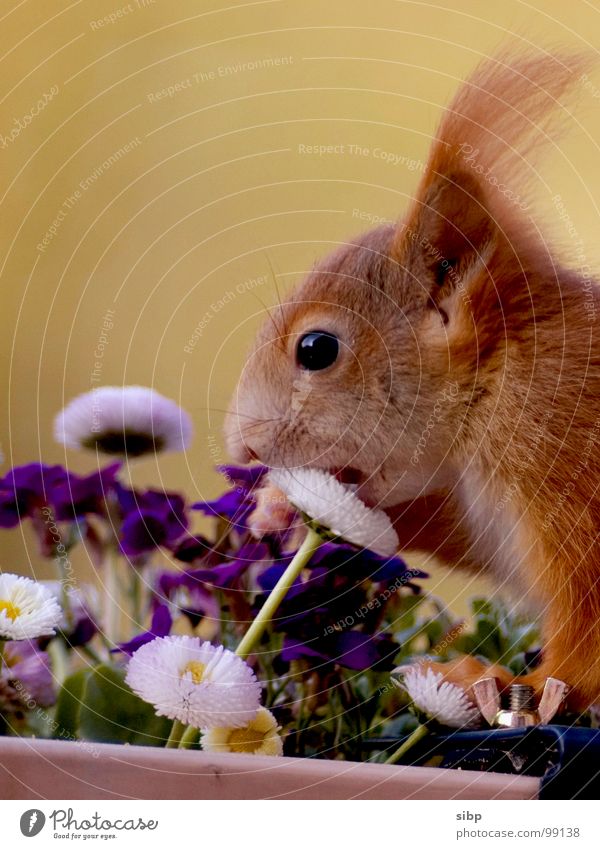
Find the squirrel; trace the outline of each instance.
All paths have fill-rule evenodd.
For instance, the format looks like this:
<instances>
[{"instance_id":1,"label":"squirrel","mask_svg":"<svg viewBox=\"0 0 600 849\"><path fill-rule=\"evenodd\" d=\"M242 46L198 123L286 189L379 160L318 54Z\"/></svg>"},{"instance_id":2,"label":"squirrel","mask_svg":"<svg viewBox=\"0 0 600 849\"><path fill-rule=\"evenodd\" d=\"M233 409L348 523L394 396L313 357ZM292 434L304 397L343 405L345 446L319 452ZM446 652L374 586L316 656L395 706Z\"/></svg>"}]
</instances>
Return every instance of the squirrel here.
<instances>
[{"instance_id":1,"label":"squirrel","mask_svg":"<svg viewBox=\"0 0 600 849\"><path fill-rule=\"evenodd\" d=\"M384 509L393 520L403 550L421 550L450 567L489 577L501 591L519 600L541 623L543 645L540 666L518 680L540 691L549 675L569 684L569 707L586 710L600 695L600 287L556 257L532 216L525 187L534 170L532 159L554 128L560 101L591 66L586 55L504 55L485 60L462 86L443 115L415 196L398 224L384 224L337 248L311 271L286 300L271 311L248 358L225 421L226 443L235 461L292 467L307 465L323 469L352 484L366 505ZM504 689L515 679L507 669L465 655L447 663L426 663L466 690L481 677L495 676Z\"/></svg>"}]
</instances>

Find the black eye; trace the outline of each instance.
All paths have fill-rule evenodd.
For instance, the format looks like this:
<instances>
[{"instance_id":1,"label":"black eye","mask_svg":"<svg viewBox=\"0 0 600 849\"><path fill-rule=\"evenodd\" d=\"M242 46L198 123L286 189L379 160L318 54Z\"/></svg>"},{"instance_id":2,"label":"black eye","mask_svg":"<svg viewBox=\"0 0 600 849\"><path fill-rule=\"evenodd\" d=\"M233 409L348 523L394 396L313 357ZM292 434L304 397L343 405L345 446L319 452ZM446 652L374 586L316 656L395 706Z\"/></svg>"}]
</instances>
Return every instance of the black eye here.
<instances>
[{"instance_id":1,"label":"black eye","mask_svg":"<svg viewBox=\"0 0 600 849\"><path fill-rule=\"evenodd\" d=\"M313 371L325 369L336 361L339 350L339 342L336 336L330 333L323 331L312 331L302 336L297 347L297 359L298 363L302 368Z\"/></svg>"}]
</instances>

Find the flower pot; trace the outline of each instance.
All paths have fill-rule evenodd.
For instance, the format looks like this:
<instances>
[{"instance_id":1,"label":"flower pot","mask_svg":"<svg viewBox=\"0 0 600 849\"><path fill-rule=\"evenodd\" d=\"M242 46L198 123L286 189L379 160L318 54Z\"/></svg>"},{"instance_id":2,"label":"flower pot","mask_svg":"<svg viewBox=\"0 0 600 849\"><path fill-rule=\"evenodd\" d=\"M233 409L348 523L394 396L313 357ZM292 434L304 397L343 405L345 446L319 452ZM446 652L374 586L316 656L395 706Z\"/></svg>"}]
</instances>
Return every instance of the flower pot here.
<instances>
[{"instance_id":1,"label":"flower pot","mask_svg":"<svg viewBox=\"0 0 600 849\"><path fill-rule=\"evenodd\" d=\"M230 754L217 755L196 751L156 749L150 747L56 741L6 737L0 739L0 796L5 799L281 799L499 799L535 799L541 782L537 778L470 771L293 758L275 758Z\"/></svg>"}]
</instances>

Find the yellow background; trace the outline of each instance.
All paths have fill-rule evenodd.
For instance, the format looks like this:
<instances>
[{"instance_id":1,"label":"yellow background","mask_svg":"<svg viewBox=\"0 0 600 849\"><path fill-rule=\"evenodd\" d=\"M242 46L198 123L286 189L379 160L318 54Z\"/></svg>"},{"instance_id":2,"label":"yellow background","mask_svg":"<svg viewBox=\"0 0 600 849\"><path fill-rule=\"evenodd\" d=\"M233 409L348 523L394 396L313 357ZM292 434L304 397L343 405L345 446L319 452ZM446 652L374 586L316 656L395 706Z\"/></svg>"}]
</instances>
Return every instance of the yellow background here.
<instances>
[{"instance_id":1,"label":"yellow background","mask_svg":"<svg viewBox=\"0 0 600 849\"><path fill-rule=\"evenodd\" d=\"M0 150L1 244L1 364L3 469L27 461L66 462L76 470L92 469L96 458L65 451L52 440L52 417L68 399L90 389L105 312L114 309L114 326L108 334L101 363L102 384L148 384L180 402L194 417L196 437L190 452L141 463L132 471L135 481L183 489L191 499L215 495L222 486L211 466L225 459L220 432L223 412L264 308L278 299L273 274L283 292L333 245L368 226L358 215L396 219L415 188L424 159L441 110L461 80L482 58L507 44L599 50L600 4L578 0L431 3L396 0L269 0L265 2L135 2L14 2L0 7L1 72L0 134L5 140L43 95L58 89L41 111ZM564 121L569 134L548 156L539 183L539 210L560 241L569 242L549 199L561 192L591 261L597 257L599 171L600 91L580 86L578 114ZM1 568L49 576L30 539L19 530L2 534ZM474 588L455 576L444 584L444 594L459 610ZM299 152L301 145L335 145L345 149L321 156ZM62 220L43 252L38 246L62 210ZM191 354L184 350L198 323L206 324ZM402 165L384 161L375 150L405 158Z\"/></svg>"}]
</instances>

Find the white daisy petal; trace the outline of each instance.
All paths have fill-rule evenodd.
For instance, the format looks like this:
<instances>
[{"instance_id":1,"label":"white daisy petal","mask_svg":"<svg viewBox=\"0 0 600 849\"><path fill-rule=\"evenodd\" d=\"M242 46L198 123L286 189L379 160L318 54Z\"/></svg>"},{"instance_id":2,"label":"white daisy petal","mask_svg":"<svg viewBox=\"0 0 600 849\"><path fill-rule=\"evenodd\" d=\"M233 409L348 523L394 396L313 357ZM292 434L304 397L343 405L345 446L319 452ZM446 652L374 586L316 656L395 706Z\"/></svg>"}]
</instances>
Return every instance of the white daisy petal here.
<instances>
[{"instance_id":1,"label":"white daisy petal","mask_svg":"<svg viewBox=\"0 0 600 849\"><path fill-rule=\"evenodd\" d=\"M17 640L34 639L41 636L53 635L63 616L62 610L49 589L28 578L3 572L0 576L0 639Z\"/></svg>"},{"instance_id":2,"label":"white daisy petal","mask_svg":"<svg viewBox=\"0 0 600 849\"><path fill-rule=\"evenodd\" d=\"M278 733L280 729L275 718L271 712L264 707L260 707L255 718L245 726L240 728L222 727L203 730L201 745L203 750L216 753L230 752L271 756L281 756L283 752L283 741Z\"/></svg>"},{"instance_id":3,"label":"white daisy petal","mask_svg":"<svg viewBox=\"0 0 600 849\"><path fill-rule=\"evenodd\" d=\"M155 639L138 649L131 658L127 670L126 680L132 690L144 700L154 705L156 713L195 727L242 727L254 719L260 704L260 686L251 668L238 656L221 646L216 647L195 637L183 636L171 636Z\"/></svg>"},{"instance_id":4,"label":"white daisy petal","mask_svg":"<svg viewBox=\"0 0 600 849\"><path fill-rule=\"evenodd\" d=\"M191 420L187 413L174 402L149 388L138 386L113 387L105 385L75 398L55 417L54 434L56 441L71 448L99 450L104 453L135 456L162 451L182 451L190 444L192 433Z\"/></svg>"},{"instance_id":5,"label":"white daisy petal","mask_svg":"<svg viewBox=\"0 0 600 849\"><path fill-rule=\"evenodd\" d=\"M442 674L431 669L422 670L416 665L394 670L402 676L402 682L394 680L397 685L406 691L417 710L423 713L429 718L435 720L445 726L457 728L467 727L477 724L480 716L479 710L471 701L463 689L449 682L444 681Z\"/></svg>"},{"instance_id":6,"label":"white daisy petal","mask_svg":"<svg viewBox=\"0 0 600 849\"><path fill-rule=\"evenodd\" d=\"M290 501L296 508L327 529L333 534L358 547L369 549L383 556L392 556L397 552L399 543L398 537L387 515L382 511L368 508L348 487L341 483L332 475L322 470L310 468L295 468L270 470L269 478L273 484L287 494Z\"/></svg>"}]
</instances>

